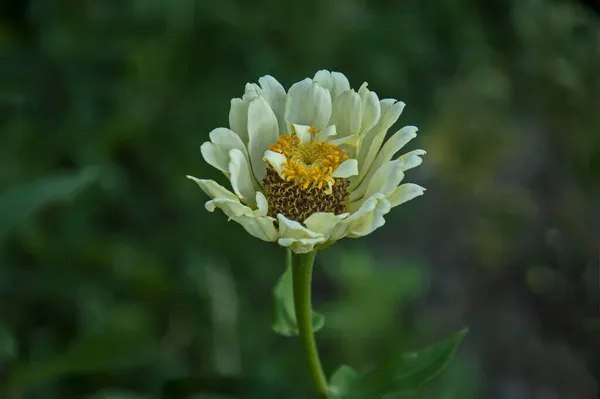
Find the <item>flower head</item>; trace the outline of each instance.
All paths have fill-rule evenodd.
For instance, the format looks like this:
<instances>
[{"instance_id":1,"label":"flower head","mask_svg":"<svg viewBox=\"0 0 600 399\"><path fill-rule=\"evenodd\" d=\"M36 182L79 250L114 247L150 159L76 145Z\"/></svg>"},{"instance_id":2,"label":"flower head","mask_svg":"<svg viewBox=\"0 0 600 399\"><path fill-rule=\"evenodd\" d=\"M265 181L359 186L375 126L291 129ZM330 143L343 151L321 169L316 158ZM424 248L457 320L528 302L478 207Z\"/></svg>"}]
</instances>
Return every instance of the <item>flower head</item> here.
<instances>
[{"instance_id":1,"label":"flower head","mask_svg":"<svg viewBox=\"0 0 600 399\"><path fill-rule=\"evenodd\" d=\"M416 136L417 128L412 126L403 127L383 143L388 130L398 119L405 104L392 99L380 100L364 83L358 91L352 90L344 74L322 70L314 76L293 84L287 93L277 80L268 75L259 79L259 85L247 83L243 97L232 99L229 117L230 128L216 128L209 134L210 140L201 146L202 155L209 164L223 172L230 182L233 192L213 181L191 177L211 199L206 204L206 209L212 212L218 207L231 219L242 225L251 235L266 241L275 241L297 253L310 252L316 247L347 237L365 236L385 224L384 216L394 207L423 194L425 189L413 183L401 184L405 171L421 164L425 150L415 150L392 160L395 155L405 144Z\"/></svg>"}]
</instances>

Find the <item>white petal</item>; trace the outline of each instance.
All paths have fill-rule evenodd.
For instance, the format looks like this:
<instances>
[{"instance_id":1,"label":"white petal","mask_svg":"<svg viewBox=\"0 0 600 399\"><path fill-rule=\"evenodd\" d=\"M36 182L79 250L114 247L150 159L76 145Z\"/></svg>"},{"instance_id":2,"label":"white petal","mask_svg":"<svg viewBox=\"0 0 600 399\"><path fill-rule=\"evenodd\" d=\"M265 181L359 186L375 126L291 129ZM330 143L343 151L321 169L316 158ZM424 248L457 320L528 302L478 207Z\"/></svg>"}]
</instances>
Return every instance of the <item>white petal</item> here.
<instances>
[{"instance_id":1,"label":"white petal","mask_svg":"<svg viewBox=\"0 0 600 399\"><path fill-rule=\"evenodd\" d=\"M228 154L231 149L239 149L246 157L247 153L246 147L239 135L233 131L229 129L225 128L217 128L212 130L209 134L212 143L223 151Z\"/></svg>"},{"instance_id":2,"label":"white petal","mask_svg":"<svg viewBox=\"0 0 600 399\"><path fill-rule=\"evenodd\" d=\"M363 179L367 174L371 165L380 149L384 139L388 130L398 119L403 109L405 104L392 99L380 100L381 112L381 117L378 122L374 127L364 134L359 150L357 158L359 162L360 168L359 178L351 185L350 190L353 190Z\"/></svg>"},{"instance_id":3,"label":"white petal","mask_svg":"<svg viewBox=\"0 0 600 399\"><path fill-rule=\"evenodd\" d=\"M326 127L331 116L332 106L330 92L318 84L313 82L309 77L302 81L298 82L291 86L287 96L285 111L285 117L287 125L294 124L306 125L317 128L322 128Z\"/></svg>"},{"instance_id":4,"label":"white petal","mask_svg":"<svg viewBox=\"0 0 600 399\"><path fill-rule=\"evenodd\" d=\"M360 144L361 138L362 137L358 134L354 134L354 135L344 137L339 139L329 140L328 142L331 144L337 145L338 146L345 145L356 148Z\"/></svg>"},{"instance_id":5,"label":"white petal","mask_svg":"<svg viewBox=\"0 0 600 399\"><path fill-rule=\"evenodd\" d=\"M259 83L262 89L262 94L263 96L269 104L275 115L278 121L279 129L280 134L285 134L287 131L287 125L284 118L286 97L286 92L282 85L273 77L269 75L259 78Z\"/></svg>"},{"instance_id":6,"label":"white petal","mask_svg":"<svg viewBox=\"0 0 600 399\"><path fill-rule=\"evenodd\" d=\"M229 153L230 160L229 163L230 181L233 189L240 199L241 199L248 203L251 203L255 196L257 190L253 184L253 179L247 159L241 151L237 149L232 149Z\"/></svg>"},{"instance_id":7,"label":"white petal","mask_svg":"<svg viewBox=\"0 0 600 399\"><path fill-rule=\"evenodd\" d=\"M262 240L270 242L276 241L278 237L278 233L274 225L275 219L270 217L259 217L243 215L239 217L233 218L234 221L242 225L247 232L253 236Z\"/></svg>"},{"instance_id":8,"label":"white petal","mask_svg":"<svg viewBox=\"0 0 600 399\"><path fill-rule=\"evenodd\" d=\"M333 80L333 87L331 93L332 99L336 98L344 92L350 89L350 85L348 80L346 76L339 72L333 72L331 73Z\"/></svg>"},{"instance_id":9,"label":"white petal","mask_svg":"<svg viewBox=\"0 0 600 399\"><path fill-rule=\"evenodd\" d=\"M364 193L358 190L351 193L350 201L356 201L362 194L366 199L378 192L384 194L387 198L398 185L403 180L404 174L402 170L403 162L399 160L395 160L386 163L379 168L373 175L369 181L365 180L366 186Z\"/></svg>"},{"instance_id":10,"label":"white petal","mask_svg":"<svg viewBox=\"0 0 600 399\"><path fill-rule=\"evenodd\" d=\"M266 100L263 97L259 96L250 103L248 111L248 122L249 144L248 148L252 167L255 176L258 181L262 181L266 172L266 166L263 160L264 155L269 146L277 142L279 135L279 129L276 117Z\"/></svg>"},{"instance_id":11,"label":"white petal","mask_svg":"<svg viewBox=\"0 0 600 399\"><path fill-rule=\"evenodd\" d=\"M263 160L268 161L271 166L275 169L281 178L285 178L282 173L285 169L284 165L287 161L285 155L270 150L266 150L264 155Z\"/></svg>"},{"instance_id":12,"label":"white petal","mask_svg":"<svg viewBox=\"0 0 600 399\"><path fill-rule=\"evenodd\" d=\"M359 94L361 98L362 106L362 119L360 129L360 133L368 132L379 121L381 114L381 108L378 97L376 93L367 89L367 85L366 81L359 90Z\"/></svg>"},{"instance_id":13,"label":"white petal","mask_svg":"<svg viewBox=\"0 0 600 399\"><path fill-rule=\"evenodd\" d=\"M330 125L323 129L317 133L314 139L314 141L319 142L328 141L330 136L331 137L336 136L337 134L336 126L334 125Z\"/></svg>"},{"instance_id":14,"label":"white petal","mask_svg":"<svg viewBox=\"0 0 600 399\"><path fill-rule=\"evenodd\" d=\"M216 198L205 203L205 207L209 212L213 212L217 208L221 209L227 216L230 219L241 216L241 215L250 214L253 212L251 208L240 203L239 199L234 200L225 198Z\"/></svg>"},{"instance_id":15,"label":"white petal","mask_svg":"<svg viewBox=\"0 0 600 399\"><path fill-rule=\"evenodd\" d=\"M304 224L306 225L309 230L322 234L325 238L329 238L331 233L340 221L344 219L351 214L347 213L336 215L332 213L319 212L313 214L305 220Z\"/></svg>"},{"instance_id":16,"label":"white petal","mask_svg":"<svg viewBox=\"0 0 600 399\"><path fill-rule=\"evenodd\" d=\"M206 142L201 145L201 153L206 162L227 175L229 174L228 169L228 154L222 151L216 146L210 142Z\"/></svg>"},{"instance_id":17,"label":"white petal","mask_svg":"<svg viewBox=\"0 0 600 399\"><path fill-rule=\"evenodd\" d=\"M248 144L248 102L244 101L240 98L235 98L231 100L229 116L229 125L232 130L239 135L244 144Z\"/></svg>"},{"instance_id":18,"label":"white petal","mask_svg":"<svg viewBox=\"0 0 600 399\"><path fill-rule=\"evenodd\" d=\"M260 216L266 216L268 213L268 202L265 196L261 191L257 191L255 200L257 207L258 208L254 211L255 215Z\"/></svg>"},{"instance_id":19,"label":"white petal","mask_svg":"<svg viewBox=\"0 0 600 399\"><path fill-rule=\"evenodd\" d=\"M392 207L397 206L424 194L426 190L422 187L418 185L411 183L406 183L397 187L388 197L388 199Z\"/></svg>"},{"instance_id":20,"label":"white petal","mask_svg":"<svg viewBox=\"0 0 600 399\"><path fill-rule=\"evenodd\" d=\"M279 226L280 236L283 238L323 238L322 234L312 231L305 227L300 223L296 221L289 219L282 214L278 214L277 217L279 221Z\"/></svg>"},{"instance_id":21,"label":"white petal","mask_svg":"<svg viewBox=\"0 0 600 399\"><path fill-rule=\"evenodd\" d=\"M344 220L340 221L331 234L329 240L337 240L345 236L354 237L358 237L366 235L385 224L384 215L390 212L391 206L389 202L382 193L376 193L365 201L359 209Z\"/></svg>"},{"instance_id":22,"label":"white petal","mask_svg":"<svg viewBox=\"0 0 600 399\"><path fill-rule=\"evenodd\" d=\"M239 201L238 197L233 193L217 183L215 181L206 179L199 179L188 175L187 178L196 182L201 189L205 192L205 194L212 198L224 198L236 201L240 202Z\"/></svg>"},{"instance_id":23,"label":"white petal","mask_svg":"<svg viewBox=\"0 0 600 399\"><path fill-rule=\"evenodd\" d=\"M280 238L277 243L281 246L288 247L292 252L300 254L303 253L307 253L313 251L316 245L324 243L326 239L322 238Z\"/></svg>"},{"instance_id":24,"label":"white petal","mask_svg":"<svg viewBox=\"0 0 600 399\"><path fill-rule=\"evenodd\" d=\"M354 176L358 174L358 161L355 159L348 159L340 164L338 168L334 172L331 177L338 178L347 178L351 176Z\"/></svg>"},{"instance_id":25,"label":"white petal","mask_svg":"<svg viewBox=\"0 0 600 399\"><path fill-rule=\"evenodd\" d=\"M308 144L312 141L313 137L313 133L309 130L312 127L304 125L292 124L292 131L297 135L300 140L301 144Z\"/></svg>"},{"instance_id":26,"label":"white petal","mask_svg":"<svg viewBox=\"0 0 600 399\"><path fill-rule=\"evenodd\" d=\"M403 155L398 159L403 161L403 170L405 171L416 167L422 164L422 160L421 156L426 155L426 151L421 149L417 149Z\"/></svg>"},{"instance_id":27,"label":"white petal","mask_svg":"<svg viewBox=\"0 0 600 399\"><path fill-rule=\"evenodd\" d=\"M318 70L313 78L313 81L318 83L323 87L330 91L333 89L334 81L333 83L333 78L331 72L327 70Z\"/></svg>"},{"instance_id":28,"label":"white petal","mask_svg":"<svg viewBox=\"0 0 600 399\"><path fill-rule=\"evenodd\" d=\"M262 91L261 87L254 83L247 83L245 86L245 92L242 98L245 101L249 103L253 101L259 97L261 95Z\"/></svg>"},{"instance_id":29,"label":"white petal","mask_svg":"<svg viewBox=\"0 0 600 399\"><path fill-rule=\"evenodd\" d=\"M348 90L336 98L333 104L332 114L330 123L335 125L339 136L343 137L359 133L361 127L362 115L363 114L361 97L353 90Z\"/></svg>"},{"instance_id":30,"label":"white petal","mask_svg":"<svg viewBox=\"0 0 600 399\"><path fill-rule=\"evenodd\" d=\"M384 164L392 159L392 158L402 147L416 136L417 127L407 126L397 132L384 144L372 165L365 176L364 171L361 167L360 175L364 176L361 184L357 187L351 190L353 194L352 198L358 198L363 195L375 172ZM411 168L406 168L406 162L410 161L413 163L417 161L411 157L400 157L399 159L404 162L403 171ZM423 155L413 151L414 155Z\"/></svg>"}]
</instances>

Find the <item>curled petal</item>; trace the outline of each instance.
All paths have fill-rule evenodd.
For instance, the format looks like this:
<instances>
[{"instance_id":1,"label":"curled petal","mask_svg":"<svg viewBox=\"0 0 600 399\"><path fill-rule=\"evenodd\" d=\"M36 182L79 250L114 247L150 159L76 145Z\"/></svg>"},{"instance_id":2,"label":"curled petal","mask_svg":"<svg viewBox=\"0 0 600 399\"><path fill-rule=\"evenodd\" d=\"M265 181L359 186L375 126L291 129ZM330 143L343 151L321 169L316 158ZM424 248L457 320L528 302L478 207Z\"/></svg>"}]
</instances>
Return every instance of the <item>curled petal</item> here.
<instances>
[{"instance_id":1,"label":"curled petal","mask_svg":"<svg viewBox=\"0 0 600 399\"><path fill-rule=\"evenodd\" d=\"M229 199L240 202L239 201L238 197L233 193L217 183L215 181L206 179L199 179L195 177L187 175L187 178L197 183L200 188L205 192L205 194L211 198L224 198Z\"/></svg>"},{"instance_id":2,"label":"curled petal","mask_svg":"<svg viewBox=\"0 0 600 399\"><path fill-rule=\"evenodd\" d=\"M332 109L331 96L329 91L310 79L307 78L292 85L288 93L285 110L285 118L287 125L294 124L298 124L310 126L318 129L326 127L331 116Z\"/></svg>"},{"instance_id":3,"label":"curled petal","mask_svg":"<svg viewBox=\"0 0 600 399\"><path fill-rule=\"evenodd\" d=\"M312 215L306 219L304 223L309 230L322 234L327 240L332 232L338 224L344 219L350 215L350 213L347 213L336 215L332 213L318 212Z\"/></svg>"},{"instance_id":4,"label":"curled petal","mask_svg":"<svg viewBox=\"0 0 600 399\"><path fill-rule=\"evenodd\" d=\"M253 179L248 161L242 152L237 149L232 149L229 153L229 159L230 157L229 165L230 181L233 189L239 198L247 202L251 202L254 198L257 190L253 183Z\"/></svg>"},{"instance_id":5,"label":"curled petal","mask_svg":"<svg viewBox=\"0 0 600 399\"><path fill-rule=\"evenodd\" d=\"M266 173L266 167L263 161L264 153L270 146L276 142L279 136L279 129L277 119L273 111L265 99L261 96L254 99L249 105L248 114L249 150L251 163L254 175L258 181L262 181Z\"/></svg>"},{"instance_id":6,"label":"curled petal","mask_svg":"<svg viewBox=\"0 0 600 399\"><path fill-rule=\"evenodd\" d=\"M358 161L355 159L350 159L345 161L336 169L332 175L332 177L337 178L347 178L358 174Z\"/></svg>"},{"instance_id":7,"label":"curled petal","mask_svg":"<svg viewBox=\"0 0 600 399\"><path fill-rule=\"evenodd\" d=\"M278 232L274 225L275 219L270 217L261 217L242 215L243 216L232 218L233 220L243 226L246 231L251 235L264 241L272 242L277 240L278 236Z\"/></svg>"},{"instance_id":8,"label":"curled petal","mask_svg":"<svg viewBox=\"0 0 600 399\"><path fill-rule=\"evenodd\" d=\"M266 150L264 155L263 160L268 161L271 166L275 169L281 178L285 178L282 172L285 170L284 164L287 162L285 155L270 150Z\"/></svg>"},{"instance_id":9,"label":"curled petal","mask_svg":"<svg viewBox=\"0 0 600 399\"><path fill-rule=\"evenodd\" d=\"M345 219L339 222L331 234L328 240L335 241L340 239L345 236L354 237L359 237L369 234L386 223L384 217L390 211L391 205L382 193L376 193L369 198L362 204L358 210Z\"/></svg>"},{"instance_id":10,"label":"curled petal","mask_svg":"<svg viewBox=\"0 0 600 399\"><path fill-rule=\"evenodd\" d=\"M397 187L388 197L388 199L392 207L394 207L402 204L419 196L423 195L426 189L416 184L410 183L406 183Z\"/></svg>"}]
</instances>

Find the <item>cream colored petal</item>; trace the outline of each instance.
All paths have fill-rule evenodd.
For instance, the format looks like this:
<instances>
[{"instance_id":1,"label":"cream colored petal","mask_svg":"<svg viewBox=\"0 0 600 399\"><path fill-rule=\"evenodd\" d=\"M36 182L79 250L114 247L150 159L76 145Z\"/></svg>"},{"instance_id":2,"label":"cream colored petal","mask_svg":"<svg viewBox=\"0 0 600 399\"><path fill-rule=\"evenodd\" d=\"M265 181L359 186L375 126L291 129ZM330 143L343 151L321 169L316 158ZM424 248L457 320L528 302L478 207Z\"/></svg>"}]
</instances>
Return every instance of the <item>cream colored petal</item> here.
<instances>
[{"instance_id":1,"label":"cream colored petal","mask_svg":"<svg viewBox=\"0 0 600 399\"><path fill-rule=\"evenodd\" d=\"M262 94L263 96L269 104L275 115L278 121L280 135L287 133L287 126L284 115L285 111L286 93L282 85L273 77L269 75L259 78L259 83L262 89Z\"/></svg>"},{"instance_id":2,"label":"cream colored petal","mask_svg":"<svg viewBox=\"0 0 600 399\"><path fill-rule=\"evenodd\" d=\"M426 189L416 184L410 183L406 183L399 186L388 196L388 200L393 208L394 207L402 204L419 196L423 195Z\"/></svg>"},{"instance_id":3,"label":"cream colored petal","mask_svg":"<svg viewBox=\"0 0 600 399\"><path fill-rule=\"evenodd\" d=\"M398 119L403 109L405 104L392 99L385 99L380 102L382 116L374 127L364 134L360 146L357 159L359 160L360 172L359 177L349 186L352 191L364 178L367 174L376 156L379 151L388 130Z\"/></svg>"},{"instance_id":4,"label":"cream colored petal","mask_svg":"<svg viewBox=\"0 0 600 399\"><path fill-rule=\"evenodd\" d=\"M373 175L367 182L367 180L356 190L350 193L350 199L353 203L361 197L368 198L378 192L388 196L398 185L402 181L404 174L402 170L403 162L399 160L384 163Z\"/></svg>"},{"instance_id":5,"label":"cream colored petal","mask_svg":"<svg viewBox=\"0 0 600 399\"><path fill-rule=\"evenodd\" d=\"M235 98L231 100L229 116L229 125L231 129L238 134L245 145L247 145L249 136L248 135L248 102L244 101L240 98Z\"/></svg>"},{"instance_id":6,"label":"cream colored petal","mask_svg":"<svg viewBox=\"0 0 600 399\"><path fill-rule=\"evenodd\" d=\"M354 176L358 174L358 161L355 159L348 159L340 164L338 168L333 172L332 177L337 178L347 178L351 176Z\"/></svg>"},{"instance_id":7,"label":"cream colored petal","mask_svg":"<svg viewBox=\"0 0 600 399\"><path fill-rule=\"evenodd\" d=\"M345 75L339 72L332 72L325 70L320 70L314 75L313 81L317 82L323 87L330 91L332 100L336 98L342 93L350 89L350 85L348 80Z\"/></svg>"},{"instance_id":8,"label":"cream colored petal","mask_svg":"<svg viewBox=\"0 0 600 399\"><path fill-rule=\"evenodd\" d=\"M397 132L384 144L371 167L364 177L362 182L358 187L352 188L351 184L352 198L354 199L361 197L364 193L375 172L384 164L390 161L392 158L402 147L416 136L417 127L408 126L401 129ZM412 162L417 162L412 157L408 158L399 157L404 163L408 160ZM403 167L403 171L408 169L405 164ZM363 175L363 169L361 169L360 175ZM418 155L416 153L412 155Z\"/></svg>"},{"instance_id":9,"label":"cream colored petal","mask_svg":"<svg viewBox=\"0 0 600 399\"><path fill-rule=\"evenodd\" d=\"M360 131L362 133L368 132L379 121L381 114L381 108L378 97L376 93L367 89L367 83L365 82L359 90L359 94L361 99L362 114L362 118L361 122Z\"/></svg>"},{"instance_id":10,"label":"cream colored petal","mask_svg":"<svg viewBox=\"0 0 600 399\"><path fill-rule=\"evenodd\" d=\"M403 170L405 171L416 167L420 165L423 161L421 156L426 155L426 151L421 149L417 149L403 155L398 159L403 161Z\"/></svg>"},{"instance_id":11,"label":"cream colored petal","mask_svg":"<svg viewBox=\"0 0 600 399\"><path fill-rule=\"evenodd\" d=\"M205 192L205 194L212 198L224 198L236 201L240 202L239 201L238 197L233 193L217 183L215 181L206 179L199 179L195 177L187 175L187 178L197 183L200 188Z\"/></svg>"},{"instance_id":12,"label":"cream colored petal","mask_svg":"<svg viewBox=\"0 0 600 399\"><path fill-rule=\"evenodd\" d=\"M261 191L257 191L256 193L255 202L257 206L257 209L253 212L257 216L266 216L268 213L268 202L265 196Z\"/></svg>"},{"instance_id":13,"label":"cream colored petal","mask_svg":"<svg viewBox=\"0 0 600 399\"><path fill-rule=\"evenodd\" d=\"M285 178L285 177L282 173L285 169L284 165L287 161L285 155L270 150L266 150L263 159L266 163L267 160L271 166L276 170L280 177Z\"/></svg>"},{"instance_id":14,"label":"cream colored petal","mask_svg":"<svg viewBox=\"0 0 600 399\"><path fill-rule=\"evenodd\" d=\"M351 214L347 213L336 215L332 213L319 212L313 214L305 220L304 224L306 225L309 230L322 234L327 240L331 233L337 225L339 223Z\"/></svg>"},{"instance_id":15,"label":"cream colored petal","mask_svg":"<svg viewBox=\"0 0 600 399\"><path fill-rule=\"evenodd\" d=\"M321 244L325 242L325 238L280 238L277 243L281 246L290 248L291 251L298 254L306 253L310 252L314 250L315 246Z\"/></svg>"},{"instance_id":16,"label":"cream colored petal","mask_svg":"<svg viewBox=\"0 0 600 399\"><path fill-rule=\"evenodd\" d=\"M205 161L209 164L229 176L228 167L229 160L228 158L228 154L222 151L216 146L210 142L206 142L201 145L201 153Z\"/></svg>"},{"instance_id":17,"label":"cream colored petal","mask_svg":"<svg viewBox=\"0 0 600 399\"><path fill-rule=\"evenodd\" d=\"M259 182L262 181L266 173L266 166L263 159L266 150L273 144L277 142L279 135L279 129L277 119L273 111L265 99L261 96L258 96L250 103L248 111L248 122L249 144L248 148L252 167L254 175Z\"/></svg>"},{"instance_id":18,"label":"cream colored petal","mask_svg":"<svg viewBox=\"0 0 600 399\"><path fill-rule=\"evenodd\" d=\"M296 124L307 125L318 129L326 127L331 116L332 107L331 96L330 92L317 83L314 83L309 77L302 81L298 82L291 86L287 96L285 111L285 117L287 125Z\"/></svg>"},{"instance_id":19,"label":"cream colored petal","mask_svg":"<svg viewBox=\"0 0 600 399\"><path fill-rule=\"evenodd\" d=\"M304 125L292 124L292 130L297 136L300 140L301 144L308 144L312 141L313 137L313 133L309 130L312 127Z\"/></svg>"},{"instance_id":20,"label":"cream colored petal","mask_svg":"<svg viewBox=\"0 0 600 399\"><path fill-rule=\"evenodd\" d=\"M282 214L278 214L277 217L279 221L279 227L280 237L285 238L322 238L322 235L316 232L310 230L297 221L291 220L286 217Z\"/></svg>"},{"instance_id":21,"label":"cream colored petal","mask_svg":"<svg viewBox=\"0 0 600 399\"><path fill-rule=\"evenodd\" d=\"M376 193L365 201L358 210L345 219L339 222L332 232L329 238L330 241L336 241L346 236L353 237L357 237L366 235L385 224L384 215L390 212L391 206L389 202L382 193Z\"/></svg>"},{"instance_id":22,"label":"cream colored petal","mask_svg":"<svg viewBox=\"0 0 600 399\"><path fill-rule=\"evenodd\" d=\"M313 81L318 83L323 87L330 91L333 89L333 84L334 84L332 75L330 71L326 70L318 70L313 78Z\"/></svg>"},{"instance_id":23,"label":"cream colored petal","mask_svg":"<svg viewBox=\"0 0 600 399\"><path fill-rule=\"evenodd\" d=\"M225 128L217 128L212 130L209 134L212 143L220 149L227 154L232 149L239 149L247 158L247 150L245 145L239 135L233 131L229 129Z\"/></svg>"},{"instance_id":24,"label":"cream colored petal","mask_svg":"<svg viewBox=\"0 0 600 399\"><path fill-rule=\"evenodd\" d=\"M253 184L253 180L247 159L241 151L237 149L232 149L229 153L230 162L229 163L230 181L233 189L240 199L241 199L247 203L251 203L254 199L257 190Z\"/></svg>"},{"instance_id":25,"label":"cream colored petal","mask_svg":"<svg viewBox=\"0 0 600 399\"><path fill-rule=\"evenodd\" d=\"M262 91L261 87L254 83L247 83L245 86L245 92L242 98L242 100L243 100L249 103L261 96Z\"/></svg>"},{"instance_id":26,"label":"cream colored petal","mask_svg":"<svg viewBox=\"0 0 600 399\"><path fill-rule=\"evenodd\" d=\"M274 225L275 219L270 217L259 217L244 215L232 219L243 226L246 231L253 236L264 241L273 242L278 239L278 232Z\"/></svg>"},{"instance_id":27,"label":"cream colored petal","mask_svg":"<svg viewBox=\"0 0 600 399\"><path fill-rule=\"evenodd\" d=\"M340 137L344 137L359 133L361 127L362 115L363 114L361 96L353 90L348 90L337 97L334 101L330 123L336 126L336 131Z\"/></svg>"},{"instance_id":28,"label":"cream colored petal","mask_svg":"<svg viewBox=\"0 0 600 399\"><path fill-rule=\"evenodd\" d=\"M361 136L359 134L355 134L353 135L333 140L329 140L328 142L335 145L340 146L344 145L355 148L359 146L361 140Z\"/></svg>"},{"instance_id":29,"label":"cream colored petal","mask_svg":"<svg viewBox=\"0 0 600 399\"><path fill-rule=\"evenodd\" d=\"M330 137L333 137L337 135L337 130L335 125L330 125L323 129L318 132L315 137L314 141L319 142L328 141Z\"/></svg>"},{"instance_id":30,"label":"cream colored petal","mask_svg":"<svg viewBox=\"0 0 600 399\"><path fill-rule=\"evenodd\" d=\"M347 77L343 74L339 72L330 72L333 79L333 87L331 90L332 99L336 98L344 92L350 89L350 85Z\"/></svg>"},{"instance_id":31,"label":"cream colored petal","mask_svg":"<svg viewBox=\"0 0 600 399\"><path fill-rule=\"evenodd\" d=\"M252 214L252 209L240 203L239 199L234 200L225 198L216 198L205 203L205 207L209 212L213 212L217 208L221 209L226 216L230 219L241 216L247 214Z\"/></svg>"}]
</instances>

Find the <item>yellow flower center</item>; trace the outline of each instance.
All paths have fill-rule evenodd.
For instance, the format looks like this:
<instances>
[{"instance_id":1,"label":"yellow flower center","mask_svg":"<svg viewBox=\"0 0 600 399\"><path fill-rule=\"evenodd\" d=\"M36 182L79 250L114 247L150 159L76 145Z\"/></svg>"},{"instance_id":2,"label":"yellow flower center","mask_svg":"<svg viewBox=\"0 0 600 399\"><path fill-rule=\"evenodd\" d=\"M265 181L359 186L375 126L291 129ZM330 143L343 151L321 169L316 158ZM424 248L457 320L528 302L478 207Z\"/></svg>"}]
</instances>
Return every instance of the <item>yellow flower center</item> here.
<instances>
[{"instance_id":1,"label":"yellow flower center","mask_svg":"<svg viewBox=\"0 0 600 399\"><path fill-rule=\"evenodd\" d=\"M343 150L335 145L324 142L313 142L306 144L302 144L297 134L293 133L280 136L277 143L271 146L270 150L285 155L287 161L283 166L282 178L267 161L267 173L263 181L264 193L267 199L269 207L269 216L275 217L280 213L292 220L302 222L311 215L317 212L325 212L339 214L346 212L347 206L349 180L344 178L334 178L332 174L344 160L348 159ZM315 129L311 127L310 132L315 135Z\"/></svg>"},{"instance_id":2,"label":"yellow flower center","mask_svg":"<svg viewBox=\"0 0 600 399\"><path fill-rule=\"evenodd\" d=\"M329 184L333 185L336 181L332 176L333 173L344 160L349 158L338 146L324 142L312 142L308 144L301 144L300 140L296 134L294 133L280 136L277 143L268 148L272 151L280 153L286 156L287 162L283 165L285 169L282 173L286 180L301 185L303 189L307 189L312 186L321 189L325 186L329 189ZM308 130L313 134L317 133L314 128Z\"/></svg>"}]
</instances>

